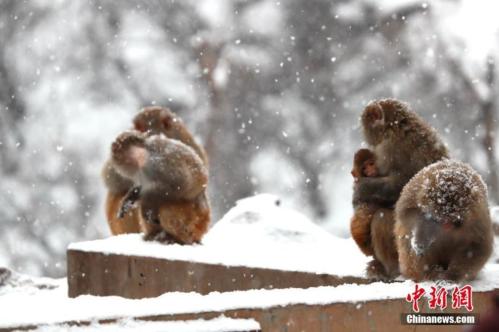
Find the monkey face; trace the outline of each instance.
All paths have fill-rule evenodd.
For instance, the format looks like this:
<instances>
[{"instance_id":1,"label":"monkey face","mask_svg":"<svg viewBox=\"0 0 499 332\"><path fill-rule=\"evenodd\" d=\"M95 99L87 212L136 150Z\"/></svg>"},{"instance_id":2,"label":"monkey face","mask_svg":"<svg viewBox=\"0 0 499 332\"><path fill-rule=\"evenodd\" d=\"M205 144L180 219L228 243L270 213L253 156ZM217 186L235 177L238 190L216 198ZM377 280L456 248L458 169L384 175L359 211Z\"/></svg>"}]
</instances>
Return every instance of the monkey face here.
<instances>
[{"instance_id":1,"label":"monkey face","mask_svg":"<svg viewBox=\"0 0 499 332\"><path fill-rule=\"evenodd\" d=\"M376 177L378 172L375 164L375 161L371 159L366 161L363 166L363 175L367 177Z\"/></svg>"},{"instance_id":2,"label":"monkey face","mask_svg":"<svg viewBox=\"0 0 499 332\"><path fill-rule=\"evenodd\" d=\"M361 177L373 177L377 176L377 169L375 163L375 154L371 150L367 149L359 149L354 156L354 164L351 173L354 178L357 179Z\"/></svg>"}]
</instances>

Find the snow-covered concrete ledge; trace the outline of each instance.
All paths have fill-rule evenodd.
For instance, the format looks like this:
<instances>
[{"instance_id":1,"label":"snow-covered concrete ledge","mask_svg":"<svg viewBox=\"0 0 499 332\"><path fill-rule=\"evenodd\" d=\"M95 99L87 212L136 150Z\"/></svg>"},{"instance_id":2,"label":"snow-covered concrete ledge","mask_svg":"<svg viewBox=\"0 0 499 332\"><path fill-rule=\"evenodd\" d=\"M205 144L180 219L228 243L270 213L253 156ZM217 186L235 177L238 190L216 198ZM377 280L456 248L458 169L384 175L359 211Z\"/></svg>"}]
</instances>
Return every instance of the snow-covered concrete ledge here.
<instances>
[{"instance_id":1,"label":"snow-covered concrete ledge","mask_svg":"<svg viewBox=\"0 0 499 332\"><path fill-rule=\"evenodd\" d=\"M222 292L253 289L300 288L341 285L351 283L362 284L369 283L365 275L365 266L369 259L362 254L351 238L346 240L330 234L298 212L282 207L275 196L264 194L239 201L206 235L202 244L190 246L170 245L143 241L139 234L117 236L105 239L71 244L68 249L68 273L69 295L73 297L86 294L95 295L116 295L129 298L155 297L167 292L195 292L205 294L216 291ZM498 220L499 210L491 209L494 220ZM499 256L495 253L490 262L497 262ZM499 275L496 271L490 278L499 279Z\"/></svg>"},{"instance_id":2,"label":"snow-covered concrete ledge","mask_svg":"<svg viewBox=\"0 0 499 332\"><path fill-rule=\"evenodd\" d=\"M252 318L260 323L262 331L277 331L286 326L288 332L297 331L396 331L400 330L400 313L411 312L411 304L406 302L405 298L408 293L413 291L415 284L409 280L390 284L379 282L362 285L351 284L303 289L290 288L286 289L237 291L221 293L216 292L205 295L194 293L167 293L155 298L136 300L113 296L102 297L86 295L68 299L66 281L61 279L47 288L23 286L9 287L0 288L0 307L2 311L0 322L0 331L24 327L66 323L73 324L107 323L126 318L135 318L141 320L181 321L197 319L211 319L223 315L234 318ZM471 283L473 290L474 313L479 314L486 312L492 306L491 295L493 291L499 290L499 266L495 264L488 264L477 280ZM436 312L429 309L423 300L420 304L423 312ZM434 283L419 283L420 287L427 289ZM457 312L449 306L444 312ZM445 331L445 327L437 326L439 331ZM442 285L451 288L454 285Z\"/></svg>"},{"instance_id":3,"label":"snow-covered concrete ledge","mask_svg":"<svg viewBox=\"0 0 499 332\"><path fill-rule=\"evenodd\" d=\"M355 266L342 261L350 243L342 239L338 239L346 248L335 252L333 248L309 247L277 244L263 251L256 243L254 248L227 248L205 244L194 246L168 245L143 241L139 234L112 237L108 239L72 244L67 251L69 296L73 297L86 294L106 296L116 295L128 298L155 297L167 292L195 292L206 294L215 291L224 292L238 290L284 288L302 288L350 283L368 283L363 271L365 263L361 261Z\"/></svg>"},{"instance_id":4,"label":"snow-covered concrete ledge","mask_svg":"<svg viewBox=\"0 0 499 332\"><path fill-rule=\"evenodd\" d=\"M125 235L99 240L71 244L68 249L68 279L70 297L84 294L103 295L118 295L130 298L154 297L166 292L177 291L194 291L204 294L214 291L227 291L263 288L311 287L349 283L367 283L364 270L368 259L358 249L352 239L343 239L330 234L298 212L282 207L275 196L264 194L239 201L206 235L202 244L190 246L170 245L143 241L140 234Z\"/></svg>"},{"instance_id":5,"label":"snow-covered concrete ledge","mask_svg":"<svg viewBox=\"0 0 499 332\"><path fill-rule=\"evenodd\" d=\"M206 320L201 319L182 321L147 321L131 319L121 319L112 323L104 323L92 322L91 324L79 326L78 325L66 324L43 325L31 331L34 332L89 332L93 331L108 332L120 331L137 332L257 332L261 331L259 323L253 319L237 319L221 316L216 318Z\"/></svg>"}]
</instances>

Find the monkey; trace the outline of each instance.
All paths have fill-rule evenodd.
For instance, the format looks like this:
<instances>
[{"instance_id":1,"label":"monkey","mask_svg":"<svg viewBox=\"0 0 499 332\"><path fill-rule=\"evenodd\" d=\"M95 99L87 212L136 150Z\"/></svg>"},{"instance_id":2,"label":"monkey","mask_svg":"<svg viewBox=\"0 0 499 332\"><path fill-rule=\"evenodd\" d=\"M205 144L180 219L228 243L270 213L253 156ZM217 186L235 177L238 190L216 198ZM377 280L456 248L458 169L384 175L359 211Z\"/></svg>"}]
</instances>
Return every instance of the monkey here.
<instances>
[{"instance_id":1,"label":"monkey","mask_svg":"<svg viewBox=\"0 0 499 332\"><path fill-rule=\"evenodd\" d=\"M374 253L371 241L371 220L374 214L379 207L373 204L367 203L354 204L354 215L351 220L350 229L352 237L361 251L367 256L372 256ZM375 165L375 156L373 152L368 149L360 149L355 153L353 167L351 173L356 183L361 176L374 177L378 175L378 172Z\"/></svg>"},{"instance_id":2,"label":"monkey","mask_svg":"<svg viewBox=\"0 0 499 332\"><path fill-rule=\"evenodd\" d=\"M160 242L176 243L187 244L200 243L203 236L208 230L210 222L210 207L204 192L192 200L168 201L163 201L159 209L159 224L149 223L142 223L142 231L144 232L146 240L156 240Z\"/></svg>"},{"instance_id":3,"label":"monkey","mask_svg":"<svg viewBox=\"0 0 499 332\"><path fill-rule=\"evenodd\" d=\"M367 203L377 205L379 208L371 219L371 243L373 251L373 260L368 263L367 270L368 276L375 279L390 279L395 277L399 274L398 263L398 256L393 229L395 223L394 212L394 207L405 184L420 170L428 165L448 157L448 151L435 130L410 109L408 105L394 99L383 99L370 102L365 108L361 116L361 121L364 137L375 157L375 167L378 173L376 177L359 177L354 186L353 204Z\"/></svg>"},{"instance_id":4,"label":"monkey","mask_svg":"<svg viewBox=\"0 0 499 332\"><path fill-rule=\"evenodd\" d=\"M134 128L139 131L147 133L148 135L159 134L163 134L169 138L178 140L194 149L194 150L204 162L207 167L208 165L208 157L203 147L196 143L192 135L187 128L180 117L166 107L154 106L149 106L142 109L133 119Z\"/></svg>"},{"instance_id":5,"label":"monkey","mask_svg":"<svg viewBox=\"0 0 499 332\"><path fill-rule=\"evenodd\" d=\"M208 177L206 166L197 153L190 147L177 140L168 138L163 135L149 135L133 130L121 134L113 143L111 149L111 159L113 166L122 176L133 181L134 185L128 192L124 199L118 217L125 215L138 199L140 202L140 208L142 217L144 221L142 228L145 234L145 239L154 239L159 233L166 232L165 240L186 243L198 242L206 231L209 223L209 207L205 189L207 185Z\"/></svg>"},{"instance_id":6,"label":"monkey","mask_svg":"<svg viewBox=\"0 0 499 332\"><path fill-rule=\"evenodd\" d=\"M206 231L211 220L210 211L211 211L208 196L206 191L193 202L171 201L163 204L160 208L160 215L161 227L149 223L142 227L143 233L148 234L145 239L153 239L166 242L171 240L161 230L170 228L170 223L174 224L189 217L195 224L201 225L201 231L194 232L193 238L198 243L201 237ZM134 128L139 131L149 134L163 134L169 138L178 140L194 149L194 150L203 161L206 167L208 167L209 161L206 152L202 146L197 143L181 119L176 114L166 107L154 106L150 106L142 109L133 119ZM173 233L180 234L178 229ZM187 235L184 240L189 238Z\"/></svg>"},{"instance_id":7,"label":"monkey","mask_svg":"<svg viewBox=\"0 0 499 332\"><path fill-rule=\"evenodd\" d=\"M488 205L487 188L479 174L471 166L458 161L444 160L430 165L418 172L405 186L395 208L395 233L401 273L404 277L417 281L428 280L447 280L457 282L474 279L491 255L493 247L493 237L492 224Z\"/></svg>"},{"instance_id":8,"label":"monkey","mask_svg":"<svg viewBox=\"0 0 499 332\"><path fill-rule=\"evenodd\" d=\"M121 207L123 200L129 191L133 186L133 181L124 177L118 173L112 165L110 160L107 160L103 168L101 174L108 191L106 196L105 211L109 226L113 235L116 235L130 233L138 233L141 231L140 226L140 210L134 207L119 218L118 213Z\"/></svg>"},{"instance_id":9,"label":"monkey","mask_svg":"<svg viewBox=\"0 0 499 332\"><path fill-rule=\"evenodd\" d=\"M376 167L375 160L375 154L371 150L367 149L359 149L354 156L354 162L353 167L351 173L356 182L360 177L374 177L378 176L378 171Z\"/></svg>"},{"instance_id":10,"label":"monkey","mask_svg":"<svg viewBox=\"0 0 499 332\"><path fill-rule=\"evenodd\" d=\"M358 203L354 205L354 215L351 220L351 233L360 250L367 256L373 256L374 259L369 263L367 270L368 274L371 278L382 279L389 279L398 275L398 254L394 245L395 241L392 228L393 224L393 210L381 207L376 204L370 203ZM354 156L354 162L352 174L356 183L360 177L374 177L378 176L378 171L375 164L376 158L373 152L368 149L359 149Z\"/></svg>"},{"instance_id":11,"label":"monkey","mask_svg":"<svg viewBox=\"0 0 499 332\"><path fill-rule=\"evenodd\" d=\"M119 213L126 193L133 187L133 182L121 176L112 166L111 162L107 160L102 171L102 176L108 190L105 207L107 219L112 234L115 235L126 233L137 233L145 230L140 220L140 213L137 207L132 205L133 208L125 215ZM208 167L208 158L204 149L196 143L192 135L178 116L167 108L156 106L150 106L142 109L133 119L133 125L135 129L148 135L163 134L169 138L176 139L192 147ZM204 208L199 209L200 218L206 215L206 207L210 209L208 197L205 193L199 200L206 200L198 205ZM180 204L178 214L181 219L185 213L184 204ZM175 205L172 203L169 204L170 209L175 209ZM169 214L175 214L172 210Z\"/></svg>"},{"instance_id":12,"label":"monkey","mask_svg":"<svg viewBox=\"0 0 499 332\"><path fill-rule=\"evenodd\" d=\"M368 103L361 116L361 121L365 139L376 158L376 166L380 175L376 177L361 177L356 184L354 196L354 201L375 203L387 207L393 207L398 199L405 184L420 170L430 164L448 157L448 150L434 129L415 113L406 104L394 99L384 99Z\"/></svg>"}]
</instances>

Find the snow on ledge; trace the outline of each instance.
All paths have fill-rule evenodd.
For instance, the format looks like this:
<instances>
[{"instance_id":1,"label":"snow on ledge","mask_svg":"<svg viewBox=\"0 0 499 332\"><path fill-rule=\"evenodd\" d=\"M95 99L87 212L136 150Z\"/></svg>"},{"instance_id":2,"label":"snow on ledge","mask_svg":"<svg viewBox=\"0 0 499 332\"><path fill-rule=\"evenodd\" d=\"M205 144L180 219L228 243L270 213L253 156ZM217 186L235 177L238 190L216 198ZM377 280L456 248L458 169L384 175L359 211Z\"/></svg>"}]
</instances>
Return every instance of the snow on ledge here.
<instances>
[{"instance_id":1,"label":"snow on ledge","mask_svg":"<svg viewBox=\"0 0 499 332\"><path fill-rule=\"evenodd\" d=\"M157 315L215 312L239 309L265 309L290 305L326 305L336 303L355 303L375 300L396 299L404 298L410 292L414 290L414 283L408 280L399 282L389 283L377 282L365 285L347 284L337 286L320 287L304 289L294 289L254 290L227 292L223 293L215 292L205 295L194 293L166 293L156 298L150 298L137 300L127 299L116 296L101 297L85 295L74 298L68 298L66 280L60 279L58 288L37 290L21 288L11 292L6 292L0 296L0 306L2 313L0 320L0 328L14 327L24 325L54 324L72 321L92 321L104 319L114 319L128 317L139 317ZM475 292L499 289L499 264L488 264L480 274L478 279L471 283ZM435 283L420 283L420 286L428 289ZM450 284L444 285L448 288L454 286Z\"/></svg>"},{"instance_id":2,"label":"snow on ledge","mask_svg":"<svg viewBox=\"0 0 499 332\"><path fill-rule=\"evenodd\" d=\"M335 275L365 277L365 266L369 259L362 254L352 239L345 239L334 236L312 222L299 212L281 207L278 197L268 194L262 194L242 200L211 228L201 244L189 246L163 244L143 241L140 234L121 235L99 240L69 244L68 249L81 251L160 258L230 266L242 266Z\"/></svg>"},{"instance_id":3,"label":"snow on ledge","mask_svg":"<svg viewBox=\"0 0 499 332\"><path fill-rule=\"evenodd\" d=\"M185 321L160 321L156 322L146 321L141 321L130 319L122 319L115 323L109 323L105 324L93 323L88 326L73 326L66 324L60 325L42 326L32 331L34 332L58 332L62 331L71 332L84 332L97 331L101 332L112 331L129 331L152 332L218 332L229 331L233 332L242 331L253 331L260 330L260 326L258 322L253 319L235 319L226 317L222 316L213 319L207 320L202 319Z\"/></svg>"},{"instance_id":4,"label":"snow on ledge","mask_svg":"<svg viewBox=\"0 0 499 332\"><path fill-rule=\"evenodd\" d=\"M255 243L253 247L233 247L206 245L183 246L179 245L165 245L153 242L144 242L140 234L131 234L112 237L105 239L71 244L68 249L89 252L158 258L162 259L186 261L211 264L219 264L227 266L241 266L291 271L307 272L321 274L332 274L340 276L352 276L365 277L365 268L367 260L358 250L352 240L337 238L332 246L296 246L277 244L273 246L265 246Z\"/></svg>"}]
</instances>

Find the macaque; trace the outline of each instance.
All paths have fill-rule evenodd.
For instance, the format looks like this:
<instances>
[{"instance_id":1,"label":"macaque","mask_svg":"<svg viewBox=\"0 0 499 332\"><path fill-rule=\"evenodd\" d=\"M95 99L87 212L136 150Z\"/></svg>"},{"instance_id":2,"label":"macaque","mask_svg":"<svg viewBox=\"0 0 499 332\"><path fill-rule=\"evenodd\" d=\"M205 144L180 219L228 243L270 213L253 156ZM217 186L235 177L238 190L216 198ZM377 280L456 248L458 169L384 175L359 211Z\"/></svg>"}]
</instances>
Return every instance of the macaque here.
<instances>
[{"instance_id":1,"label":"macaque","mask_svg":"<svg viewBox=\"0 0 499 332\"><path fill-rule=\"evenodd\" d=\"M143 223L142 227L146 240L156 240L162 242L173 242L187 244L200 243L203 236L207 231L210 223L210 207L204 191L197 197L191 200L171 201L165 201L160 205L159 212L159 224Z\"/></svg>"},{"instance_id":2,"label":"macaque","mask_svg":"<svg viewBox=\"0 0 499 332\"><path fill-rule=\"evenodd\" d=\"M417 281L426 280L447 280L456 282L474 279L492 253L493 243L492 225L489 210L486 186L479 175L469 165L456 161L444 160L426 167L415 175L404 188L395 208L395 233L401 273L404 277Z\"/></svg>"},{"instance_id":3,"label":"macaque","mask_svg":"<svg viewBox=\"0 0 499 332\"><path fill-rule=\"evenodd\" d=\"M393 207L398 199L405 184L420 170L430 164L448 157L447 149L434 129L416 114L409 109L408 105L394 99L384 99L369 103L363 112L361 119L365 139L376 158L376 168L380 174L376 177L361 177L355 186L354 201L359 202L375 203L387 207Z\"/></svg>"},{"instance_id":4,"label":"macaque","mask_svg":"<svg viewBox=\"0 0 499 332\"><path fill-rule=\"evenodd\" d=\"M360 249L365 255L370 256L374 254L371 241L371 220L374 214L379 207L376 205L368 203L359 203L354 205L354 215L351 220L350 229L352 236ZM367 149L360 149L355 153L353 167L351 173L356 183L360 177L375 177L378 173L375 164L375 156L373 152Z\"/></svg>"},{"instance_id":5,"label":"macaque","mask_svg":"<svg viewBox=\"0 0 499 332\"><path fill-rule=\"evenodd\" d=\"M416 114L409 109L408 105L394 99L386 99L371 102L367 105L362 114L361 119L365 139L374 155L377 177L359 177L354 186L354 195L353 200L354 206L365 203L380 207L373 215L370 226L371 238L374 259L368 264L367 273L372 278L390 279L398 276L398 258L393 230L395 221L393 209L405 184L421 169L428 165L447 157L448 151L434 129Z\"/></svg>"},{"instance_id":6,"label":"macaque","mask_svg":"<svg viewBox=\"0 0 499 332\"><path fill-rule=\"evenodd\" d=\"M156 106L150 106L142 109L133 119L134 128L140 132L144 132L148 135L163 134L169 138L178 140L192 148L204 162L207 167L208 163L208 159L205 151L200 145L196 143L193 137L181 119L181 118L167 108Z\"/></svg>"},{"instance_id":7,"label":"macaque","mask_svg":"<svg viewBox=\"0 0 499 332\"><path fill-rule=\"evenodd\" d=\"M353 167L351 173L356 182L360 177L374 177L378 176L378 171L376 168L376 158L374 153L368 149L359 149L354 156L354 162Z\"/></svg>"},{"instance_id":8,"label":"macaque","mask_svg":"<svg viewBox=\"0 0 499 332\"><path fill-rule=\"evenodd\" d=\"M102 170L102 177L108 190L106 197L105 211L109 226L113 235L116 235L130 233L140 233L140 212L138 208L134 207L128 210L128 212L119 218L118 213L122 205L124 199L128 192L133 186L133 182L119 174L114 168L109 160L105 164Z\"/></svg>"},{"instance_id":9,"label":"macaque","mask_svg":"<svg viewBox=\"0 0 499 332\"><path fill-rule=\"evenodd\" d=\"M180 141L160 135L149 136L138 131L129 131L121 134L112 145L112 156L111 161L114 168L124 177L131 180L134 184L125 197L118 215L122 217L133 207L135 202L139 200L141 213L144 222L143 228L146 239L155 239L159 233L166 232L165 239L181 243L189 243L198 242L206 230L209 222L209 207L205 192L208 180L208 174L205 164L193 149Z\"/></svg>"},{"instance_id":10,"label":"macaque","mask_svg":"<svg viewBox=\"0 0 499 332\"><path fill-rule=\"evenodd\" d=\"M122 176L115 170L110 161L107 161L101 174L108 189L105 208L107 219L113 235L128 233L145 232L152 235L151 227L154 228L159 232L162 228L149 224L146 230L144 224L140 219L140 207L136 204L134 205L130 199L125 203L123 199L133 186L133 181ZM166 108L155 106L150 106L143 109L134 117L133 122L134 128L148 136L162 134L169 138L175 139L193 148L206 165L208 165L208 159L205 151L200 145L196 143L192 135L178 116ZM203 194L193 206L199 215L197 218L206 220L206 216L208 213L207 224L210 220L210 210L209 201L207 195ZM167 214L171 217L178 214L177 218L184 219L186 211L184 202L179 202L177 214L175 211L175 202L169 202L168 206L171 211ZM124 204L129 208L121 209ZM125 214L122 212L125 210L130 211ZM149 236L146 238L151 238L154 236Z\"/></svg>"}]
</instances>

